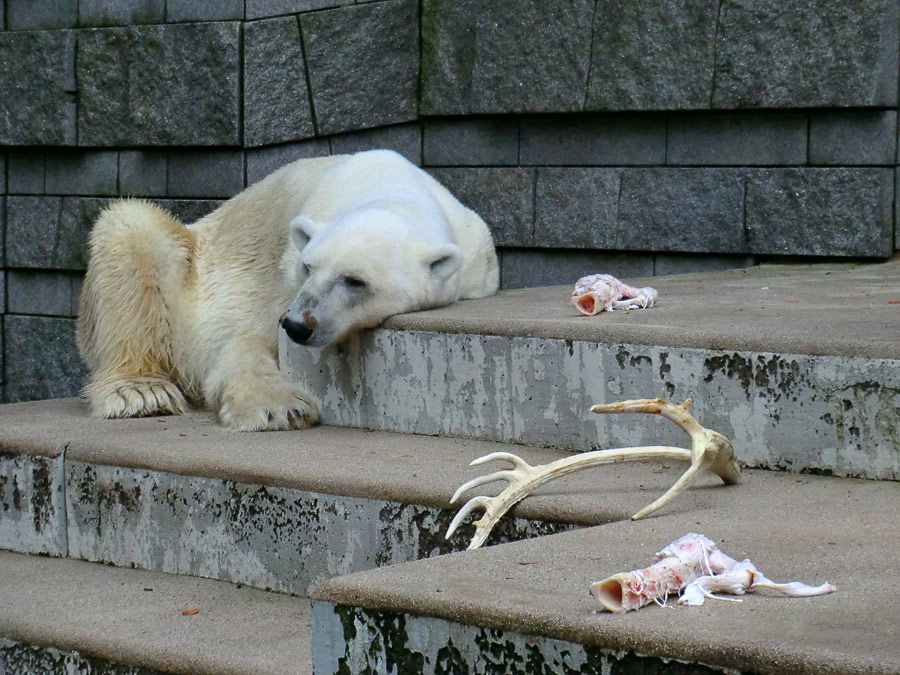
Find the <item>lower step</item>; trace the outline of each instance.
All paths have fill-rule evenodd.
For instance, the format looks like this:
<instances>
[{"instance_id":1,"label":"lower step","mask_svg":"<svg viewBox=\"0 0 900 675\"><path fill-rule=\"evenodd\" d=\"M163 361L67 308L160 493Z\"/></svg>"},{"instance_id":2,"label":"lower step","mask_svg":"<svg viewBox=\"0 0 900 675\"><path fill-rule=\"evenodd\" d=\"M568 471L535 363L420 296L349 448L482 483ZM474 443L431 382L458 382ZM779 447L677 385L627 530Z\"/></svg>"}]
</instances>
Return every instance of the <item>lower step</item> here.
<instances>
[{"instance_id":1,"label":"lower step","mask_svg":"<svg viewBox=\"0 0 900 675\"><path fill-rule=\"evenodd\" d=\"M577 673L583 675L726 673L786 675L895 675L900 672L900 628L893 588L900 586L900 567L897 563L895 515L900 509L900 491L893 483L748 472L743 483L732 488L688 490L722 494L726 500L688 506L683 501L645 520L620 522L339 577L325 582L314 591L312 646L315 675L372 672L412 672L428 675L451 672L478 674ZM761 591L744 596L742 603L709 599L701 607L651 605L626 614L604 613L588 591L592 582L649 565L655 552L690 531L706 534L727 554L739 560L748 558L774 581L830 582L838 586L834 594L807 598L780 598Z\"/></svg>"},{"instance_id":2,"label":"lower step","mask_svg":"<svg viewBox=\"0 0 900 675\"><path fill-rule=\"evenodd\" d=\"M477 456L511 448L493 443L321 427L310 430L244 435L221 428L210 414L194 413L177 417L101 421L88 417L83 401L70 399L0 406L0 548L31 553L41 553L238 582L261 588L304 595L313 584L329 577L464 549L469 543L463 534L444 539L457 507L448 503L456 487L482 472L467 466ZM627 500L598 499L590 493L597 474L572 477L582 505L574 510L570 501L550 496L532 501L503 522L492 542L509 541L624 518L663 492L677 477L680 466L648 477L642 467L614 467L606 474L630 492ZM564 455L560 451L514 448L531 462L547 462Z\"/></svg>"},{"instance_id":3,"label":"lower step","mask_svg":"<svg viewBox=\"0 0 900 675\"><path fill-rule=\"evenodd\" d=\"M153 673L181 673L195 675L311 674L308 600L236 586L218 581L113 567L73 560L30 556L0 551L0 673L106 673L118 675L143 675Z\"/></svg>"}]
</instances>

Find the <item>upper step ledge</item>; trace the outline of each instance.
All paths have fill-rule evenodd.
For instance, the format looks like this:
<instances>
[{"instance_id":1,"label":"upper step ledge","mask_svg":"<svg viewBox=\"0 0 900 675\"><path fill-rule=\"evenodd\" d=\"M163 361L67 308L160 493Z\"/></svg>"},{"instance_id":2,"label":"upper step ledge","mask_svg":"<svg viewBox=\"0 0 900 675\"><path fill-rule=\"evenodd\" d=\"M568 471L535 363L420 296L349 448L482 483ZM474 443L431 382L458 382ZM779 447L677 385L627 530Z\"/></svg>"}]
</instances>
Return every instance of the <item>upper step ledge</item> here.
<instances>
[{"instance_id":1,"label":"upper step ledge","mask_svg":"<svg viewBox=\"0 0 900 675\"><path fill-rule=\"evenodd\" d=\"M443 308L396 316L383 323L385 329L458 333L690 348L818 355L857 356L887 359L900 359L900 256L887 262L874 264L765 265L744 269L625 280L635 286L651 285L659 290L658 305L650 310L603 313L592 318L580 316L569 303L572 287L546 287L503 291L493 297L463 302Z\"/></svg>"}]
</instances>

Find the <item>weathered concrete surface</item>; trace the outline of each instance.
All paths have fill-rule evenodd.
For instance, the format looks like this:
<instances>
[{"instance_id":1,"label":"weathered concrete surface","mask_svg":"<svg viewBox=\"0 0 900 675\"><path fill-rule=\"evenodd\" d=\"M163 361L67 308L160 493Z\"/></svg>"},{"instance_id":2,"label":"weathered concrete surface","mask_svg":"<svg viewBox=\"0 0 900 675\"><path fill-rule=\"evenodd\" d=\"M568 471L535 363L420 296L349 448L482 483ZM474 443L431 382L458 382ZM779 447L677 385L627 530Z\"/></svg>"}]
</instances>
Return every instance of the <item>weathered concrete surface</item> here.
<instances>
[{"instance_id":1,"label":"weathered concrete surface","mask_svg":"<svg viewBox=\"0 0 900 675\"><path fill-rule=\"evenodd\" d=\"M64 652L53 647L31 645L0 638L0 673L39 673L47 675L156 675L163 671L137 668L111 663L105 660L85 657L76 651Z\"/></svg>"},{"instance_id":2,"label":"weathered concrete surface","mask_svg":"<svg viewBox=\"0 0 900 675\"><path fill-rule=\"evenodd\" d=\"M29 553L39 553L62 556L67 554L63 456L49 449L50 455L46 456L31 454L26 447L12 455L0 448L0 547Z\"/></svg>"},{"instance_id":3,"label":"weathered concrete surface","mask_svg":"<svg viewBox=\"0 0 900 675\"><path fill-rule=\"evenodd\" d=\"M309 630L309 602L303 599L246 589L215 581L117 568L78 561L41 558L0 552L0 637L0 670L22 656L23 650L44 652L38 665L51 665L63 673L138 673L155 672L216 675L310 673ZM183 615L188 609L199 609L196 615Z\"/></svg>"},{"instance_id":4,"label":"weathered concrete surface","mask_svg":"<svg viewBox=\"0 0 900 675\"><path fill-rule=\"evenodd\" d=\"M384 324L391 329L551 338L597 342L820 355L840 355L892 359L900 358L900 342L896 338L900 325L900 305L888 303L900 300L900 256L884 263L866 265L851 263L806 265L765 265L737 270L628 280L633 283L653 285L660 290L659 304L653 311L603 314L591 319L579 316L567 302L572 288L534 288L505 292L489 298L459 303L448 307L394 317Z\"/></svg>"},{"instance_id":5,"label":"weathered concrete surface","mask_svg":"<svg viewBox=\"0 0 900 675\"><path fill-rule=\"evenodd\" d=\"M313 631L313 658L317 673L366 672L365 666L377 663L418 663L424 673L493 672L487 665L502 657L505 672L561 672L560 667L532 671L522 664L554 662L560 641L566 642L571 673L637 672L620 666L607 654L610 669L583 667L586 658L602 650L616 650L616 656L649 655L646 672L696 672L662 669L662 658L704 664L740 672L791 675L892 675L900 671L900 637L895 598L885 590L900 585L900 569L892 552L900 493L896 484L748 472L739 487L711 491L728 498L700 508L674 508L644 521L616 523L333 579L316 589ZM743 603L709 601L702 607L647 608L625 615L601 614L587 591L593 580L648 565L654 552L689 531L703 532L734 558L749 558L772 579L837 584L837 593L817 598L777 598L758 593L745 596ZM453 651L443 653L469 668L450 669L426 633L435 630L435 639L452 638Z\"/></svg>"},{"instance_id":6,"label":"weathered concrete surface","mask_svg":"<svg viewBox=\"0 0 900 675\"><path fill-rule=\"evenodd\" d=\"M413 504L330 495L282 488L69 461L67 466L69 555L76 558L247 584L259 588L304 595L317 583L334 576L409 561L464 549L468 542L460 535L448 543L444 537L454 511ZM491 542L515 540L570 529L571 525L514 519Z\"/></svg>"},{"instance_id":7,"label":"weathered concrete surface","mask_svg":"<svg viewBox=\"0 0 900 675\"><path fill-rule=\"evenodd\" d=\"M177 477L213 479L219 482L286 489L369 500L414 504L446 509L457 486L482 473L482 467L469 468L471 460L495 451L514 451L533 464L549 462L569 454L556 450L512 446L475 440L424 436L322 426L303 431L242 434L223 429L209 413L193 413L182 416L99 421L88 416L86 403L75 398L1 405L0 448L5 454L37 454L42 443L48 448L66 447L66 463L133 469L137 472L163 472ZM588 524L626 518L664 491L680 472L677 467L648 477L646 467L617 465L604 473L617 486L615 500L597 502L595 494L574 510L568 499L559 499L552 490L538 511L520 504L516 513L524 518ZM570 492L589 492L596 483L595 477L574 476L567 479ZM117 502L114 493L104 500L111 505Z\"/></svg>"},{"instance_id":8,"label":"weathered concrete surface","mask_svg":"<svg viewBox=\"0 0 900 675\"><path fill-rule=\"evenodd\" d=\"M688 675L726 672L702 664L647 657L621 651L587 646L540 636L526 635L477 626L468 626L444 619L376 611L319 602L313 604L312 619L315 631L314 673L415 673L423 675L447 675L454 673L529 675L536 673L564 673L571 675Z\"/></svg>"},{"instance_id":9,"label":"weathered concrete surface","mask_svg":"<svg viewBox=\"0 0 900 675\"><path fill-rule=\"evenodd\" d=\"M443 434L577 450L685 440L673 426L629 417L589 415L591 404L661 395L676 402L692 397L696 416L706 425L732 438L739 458L748 465L891 479L900 477L900 296L900 259L879 265L778 266L633 281L659 288L660 306L643 312L605 313L592 318L579 317L568 303L569 287L505 291L494 297L389 319L383 327L330 350L308 350L281 340L284 368L320 395L325 423L429 434Z\"/></svg>"}]
</instances>

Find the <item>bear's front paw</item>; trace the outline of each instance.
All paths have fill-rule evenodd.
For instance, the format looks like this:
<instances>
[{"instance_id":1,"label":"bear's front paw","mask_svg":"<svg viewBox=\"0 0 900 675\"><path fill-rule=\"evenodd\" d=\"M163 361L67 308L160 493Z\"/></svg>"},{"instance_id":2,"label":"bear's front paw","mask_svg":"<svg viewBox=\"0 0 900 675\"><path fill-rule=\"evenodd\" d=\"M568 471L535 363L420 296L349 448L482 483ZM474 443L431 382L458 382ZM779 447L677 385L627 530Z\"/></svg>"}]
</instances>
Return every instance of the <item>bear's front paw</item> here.
<instances>
[{"instance_id":1,"label":"bear's front paw","mask_svg":"<svg viewBox=\"0 0 900 675\"><path fill-rule=\"evenodd\" d=\"M300 389L292 388L286 391L255 392L247 391L225 398L218 413L223 424L239 431L271 431L307 428L317 423L319 414L317 401L311 395Z\"/></svg>"},{"instance_id":2,"label":"bear's front paw","mask_svg":"<svg viewBox=\"0 0 900 675\"><path fill-rule=\"evenodd\" d=\"M174 383L159 377L136 377L102 380L91 384L86 388L85 393L90 402L92 413L95 417L106 418L121 418L176 414L183 414L188 406L182 393Z\"/></svg>"}]
</instances>

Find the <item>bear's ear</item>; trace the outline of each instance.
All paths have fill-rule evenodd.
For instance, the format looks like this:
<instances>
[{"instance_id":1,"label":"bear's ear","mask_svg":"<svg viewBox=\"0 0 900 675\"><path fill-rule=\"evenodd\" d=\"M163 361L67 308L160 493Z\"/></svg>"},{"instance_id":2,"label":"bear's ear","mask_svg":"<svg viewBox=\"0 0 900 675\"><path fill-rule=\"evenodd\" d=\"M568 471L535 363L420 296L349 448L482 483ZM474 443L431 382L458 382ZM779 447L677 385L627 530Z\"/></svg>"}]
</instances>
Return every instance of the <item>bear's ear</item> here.
<instances>
[{"instance_id":1,"label":"bear's ear","mask_svg":"<svg viewBox=\"0 0 900 675\"><path fill-rule=\"evenodd\" d=\"M443 282L447 280L460 269L463 261L463 255L461 249L457 246L453 244L444 244L431 252L431 257L429 263L429 269L432 279Z\"/></svg>"},{"instance_id":2,"label":"bear's ear","mask_svg":"<svg viewBox=\"0 0 900 675\"><path fill-rule=\"evenodd\" d=\"M291 238L298 250L302 250L319 229L322 225L306 215L301 214L296 216L290 223L290 232Z\"/></svg>"}]
</instances>

